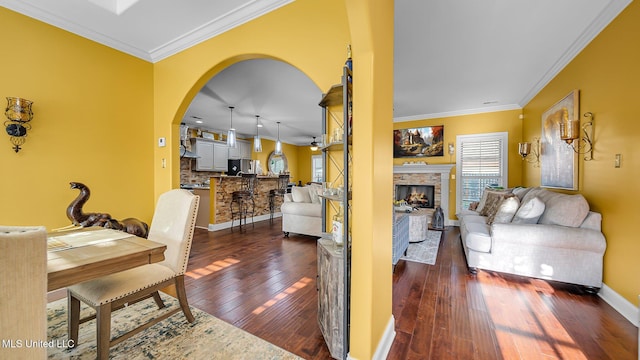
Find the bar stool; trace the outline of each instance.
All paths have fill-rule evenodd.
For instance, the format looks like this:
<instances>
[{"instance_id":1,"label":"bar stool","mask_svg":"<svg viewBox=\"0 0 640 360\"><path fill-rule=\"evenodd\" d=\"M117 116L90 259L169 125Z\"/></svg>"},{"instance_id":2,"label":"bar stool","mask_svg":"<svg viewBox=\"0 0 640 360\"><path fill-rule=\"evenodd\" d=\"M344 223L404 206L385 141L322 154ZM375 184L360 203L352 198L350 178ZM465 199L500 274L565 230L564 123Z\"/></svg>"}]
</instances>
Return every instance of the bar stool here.
<instances>
[{"instance_id":1,"label":"bar stool","mask_svg":"<svg viewBox=\"0 0 640 360\"><path fill-rule=\"evenodd\" d=\"M283 197L285 193L286 194L289 181L289 174L281 174L278 178L278 188L269 190L269 201L270 221L273 222L273 217L275 210L275 196Z\"/></svg>"},{"instance_id":2,"label":"bar stool","mask_svg":"<svg viewBox=\"0 0 640 360\"><path fill-rule=\"evenodd\" d=\"M239 225L242 230L242 222L243 218L246 226L246 216L250 214L254 225L253 219L255 212L255 187L257 179L256 174L242 174L242 181L240 190L234 191L232 193L232 201L230 202L231 218L232 219L231 226L232 230L234 219L237 215L240 225ZM252 210L248 210L250 206Z\"/></svg>"}]
</instances>

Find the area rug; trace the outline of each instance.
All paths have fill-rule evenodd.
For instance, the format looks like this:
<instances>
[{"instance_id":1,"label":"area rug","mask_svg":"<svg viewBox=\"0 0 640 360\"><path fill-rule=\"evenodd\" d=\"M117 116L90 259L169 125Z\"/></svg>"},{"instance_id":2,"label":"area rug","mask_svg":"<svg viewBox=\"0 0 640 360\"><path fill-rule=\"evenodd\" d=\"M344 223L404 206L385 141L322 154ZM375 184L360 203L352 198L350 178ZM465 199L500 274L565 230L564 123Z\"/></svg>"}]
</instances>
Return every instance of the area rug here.
<instances>
[{"instance_id":1,"label":"area rug","mask_svg":"<svg viewBox=\"0 0 640 360\"><path fill-rule=\"evenodd\" d=\"M119 344L110 349L110 359L117 359L275 359L301 359L301 358L193 307L191 309L196 321L190 325L181 311ZM96 325L94 320L81 324L79 330L79 344L73 349L67 348L67 307L66 298L48 304L47 310L48 322L48 342L56 346L47 349L49 359L96 359ZM180 306L175 298L162 294L166 307L160 311L151 298L112 313L111 337L123 333L148 319ZM83 304L81 311L81 318L94 311Z\"/></svg>"},{"instance_id":2,"label":"area rug","mask_svg":"<svg viewBox=\"0 0 640 360\"><path fill-rule=\"evenodd\" d=\"M407 254L400 259L427 264L431 265L435 265L437 255L442 234L442 231L433 231L429 230L427 233L427 239L421 242L414 243L410 243L407 250Z\"/></svg>"}]
</instances>

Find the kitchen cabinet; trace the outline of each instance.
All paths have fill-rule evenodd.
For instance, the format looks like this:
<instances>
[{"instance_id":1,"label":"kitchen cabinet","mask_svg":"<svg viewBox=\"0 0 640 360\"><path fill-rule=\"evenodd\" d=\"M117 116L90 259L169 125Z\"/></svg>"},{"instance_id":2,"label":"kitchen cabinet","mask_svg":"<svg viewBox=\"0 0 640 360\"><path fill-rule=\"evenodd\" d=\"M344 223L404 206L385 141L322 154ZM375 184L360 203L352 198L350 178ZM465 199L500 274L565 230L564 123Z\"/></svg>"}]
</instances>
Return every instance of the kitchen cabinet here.
<instances>
[{"instance_id":1,"label":"kitchen cabinet","mask_svg":"<svg viewBox=\"0 0 640 360\"><path fill-rule=\"evenodd\" d=\"M195 171L227 171L228 165L228 149L226 143L203 138L192 138L191 141L193 151L200 157L196 158Z\"/></svg>"},{"instance_id":2,"label":"kitchen cabinet","mask_svg":"<svg viewBox=\"0 0 640 360\"><path fill-rule=\"evenodd\" d=\"M318 322L322 333L324 337L331 355L335 359L343 359L343 345L345 328L343 320L345 312L344 303L344 247L337 247L332 240L322 238L317 241L317 258L318 276L317 280L318 294Z\"/></svg>"},{"instance_id":3,"label":"kitchen cabinet","mask_svg":"<svg viewBox=\"0 0 640 360\"><path fill-rule=\"evenodd\" d=\"M199 189L197 188L192 190L194 194L200 196L198 211L195 226L198 228L207 229L208 231L210 220L210 188L205 188Z\"/></svg>"},{"instance_id":4,"label":"kitchen cabinet","mask_svg":"<svg viewBox=\"0 0 640 360\"><path fill-rule=\"evenodd\" d=\"M252 151L252 143L248 141L244 140L237 140L237 148L229 148L229 159L251 159Z\"/></svg>"},{"instance_id":5,"label":"kitchen cabinet","mask_svg":"<svg viewBox=\"0 0 640 360\"><path fill-rule=\"evenodd\" d=\"M213 170L213 171L217 171L224 172L228 171L228 147L225 142L214 142Z\"/></svg>"}]
</instances>

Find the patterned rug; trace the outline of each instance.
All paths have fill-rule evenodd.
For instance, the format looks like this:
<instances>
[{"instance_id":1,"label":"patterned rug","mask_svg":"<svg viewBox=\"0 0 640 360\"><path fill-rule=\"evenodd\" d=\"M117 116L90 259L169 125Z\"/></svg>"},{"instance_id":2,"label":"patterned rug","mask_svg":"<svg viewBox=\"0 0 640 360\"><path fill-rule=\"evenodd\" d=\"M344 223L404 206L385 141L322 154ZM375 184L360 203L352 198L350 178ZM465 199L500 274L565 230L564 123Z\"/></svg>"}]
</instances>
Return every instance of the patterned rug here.
<instances>
[{"instance_id":1,"label":"patterned rug","mask_svg":"<svg viewBox=\"0 0 640 360\"><path fill-rule=\"evenodd\" d=\"M442 231L433 231L429 230L427 234L427 239L421 242L414 243L410 243L407 251L407 255L400 259L427 264L431 265L435 265L437 255L442 234Z\"/></svg>"},{"instance_id":2,"label":"patterned rug","mask_svg":"<svg viewBox=\"0 0 640 360\"><path fill-rule=\"evenodd\" d=\"M191 310L196 320L193 324L189 324L181 311L119 344L110 349L110 359L117 359L272 359L302 359L297 356L193 307ZM96 325L94 320L81 324L79 330L79 344L73 349L67 349L66 298L48 304L47 310L48 322L48 342L53 341L56 347L48 348L48 359L96 359ZM177 299L161 293L166 305L165 309L159 310L151 298L112 313L111 337L123 333L150 318L179 306ZM83 304L81 311L81 318L94 311Z\"/></svg>"}]
</instances>

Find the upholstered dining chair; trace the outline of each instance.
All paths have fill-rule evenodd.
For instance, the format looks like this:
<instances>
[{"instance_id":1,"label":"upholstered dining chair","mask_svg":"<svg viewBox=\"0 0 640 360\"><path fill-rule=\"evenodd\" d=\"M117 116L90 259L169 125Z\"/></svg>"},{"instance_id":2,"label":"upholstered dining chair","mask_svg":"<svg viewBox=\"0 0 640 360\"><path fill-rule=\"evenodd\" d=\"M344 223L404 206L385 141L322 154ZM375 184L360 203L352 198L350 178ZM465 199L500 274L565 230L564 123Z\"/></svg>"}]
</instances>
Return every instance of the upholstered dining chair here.
<instances>
[{"instance_id":1,"label":"upholstered dining chair","mask_svg":"<svg viewBox=\"0 0 640 360\"><path fill-rule=\"evenodd\" d=\"M194 318L189 308L184 285L184 277L189 257L200 197L186 190L174 189L162 194L158 200L148 235L149 240L166 244L165 260L159 263L149 264L74 285L68 288L68 338L77 344L78 338L79 324L93 318L79 319L80 300L95 309L95 315L97 326L97 359L109 359L109 348L115 345L181 310L189 322L193 322ZM175 285L180 307L162 315L139 327L111 340L110 327L112 311L146 298L153 297L159 308L165 307L157 291L172 284Z\"/></svg>"},{"instance_id":2,"label":"upholstered dining chair","mask_svg":"<svg viewBox=\"0 0 640 360\"><path fill-rule=\"evenodd\" d=\"M2 342L0 349L0 359L44 359L47 355L45 347L31 346L14 346L18 344L25 345L24 340L47 340L47 313L46 309L47 293L47 234L44 226L0 226L0 285L3 289L0 293L0 338Z\"/></svg>"}]
</instances>

